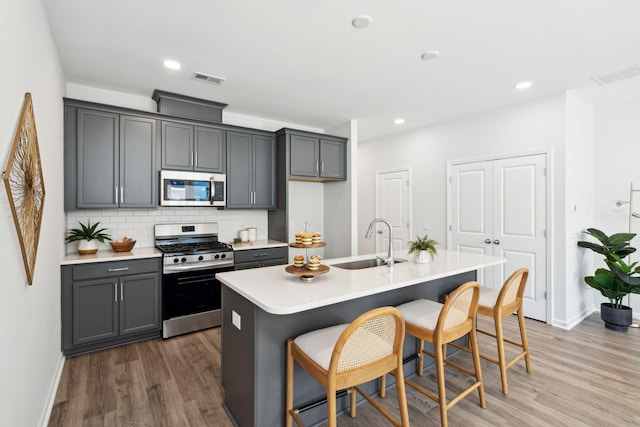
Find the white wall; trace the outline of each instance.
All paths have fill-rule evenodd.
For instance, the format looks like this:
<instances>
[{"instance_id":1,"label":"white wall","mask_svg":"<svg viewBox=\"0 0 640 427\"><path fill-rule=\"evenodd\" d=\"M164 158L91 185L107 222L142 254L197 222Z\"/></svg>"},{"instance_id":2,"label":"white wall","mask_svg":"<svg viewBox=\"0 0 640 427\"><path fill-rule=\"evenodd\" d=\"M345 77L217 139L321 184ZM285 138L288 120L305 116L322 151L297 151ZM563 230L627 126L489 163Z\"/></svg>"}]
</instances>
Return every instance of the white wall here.
<instances>
[{"instance_id":1,"label":"white wall","mask_svg":"<svg viewBox=\"0 0 640 427\"><path fill-rule=\"evenodd\" d=\"M6 164L18 122L25 92L31 92L32 96L46 193L33 284L28 285L6 191L1 190L0 201L1 208L0 231L3 263L0 305L0 338L2 342L0 357L0 426L38 426L46 421L62 363L60 321L60 271L59 262L64 253L62 234L64 227L63 195L63 108L64 82L60 64L41 0L0 1L0 55L3 65L0 69L0 141L2 166Z\"/></svg>"},{"instance_id":2,"label":"white wall","mask_svg":"<svg viewBox=\"0 0 640 427\"><path fill-rule=\"evenodd\" d=\"M628 228L628 207L618 213L611 209L612 202L616 200L629 200L629 188L632 181L635 189L640 189L640 109L640 98L631 101L599 107L595 111L595 181L594 208L595 216L591 226L601 229L608 234L619 232L626 232ZM640 318L640 295L632 295L631 300L635 318ZM631 232L640 233L640 219L633 219ZM634 211L640 212L640 194L635 193L634 202ZM633 246L640 249L640 238L636 237L632 242ZM596 292L596 301L598 303L607 301ZM640 254L636 253L631 259L635 261L640 260Z\"/></svg>"},{"instance_id":3,"label":"white wall","mask_svg":"<svg viewBox=\"0 0 640 427\"><path fill-rule=\"evenodd\" d=\"M564 212L566 235L555 234L560 242L567 244L564 250L564 263L558 262L558 270L564 269L565 281L566 285L563 294L559 288L554 289L553 300L557 307L566 307L564 318L566 327L571 327L593 311L593 297L591 289L584 282L583 277L591 271L590 262L591 256L585 250L578 247L577 242L585 237L580 231L593 226L594 211L593 207L594 193L593 185L595 176L594 160L595 150L595 107L568 92L566 110L566 158L565 167L566 191L565 204L558 206L558 213ZM557 260L563 253L558 252Z\"/></svg>"},{"instance_id":4,"label":"white wall","mask_svg":"<svg viewBox=\"0 0 640 427\"><path fill-rule=\"evenodd\" d=\"M518 154L534 151L549 151L551 155L549 176L553 179L554 187L551 206L554 225L552 237L552 254L559 257L560 262L550 263L552 284L562 295L566 295L564 269L556 264L564 264L564 255L566 228L563 208L565 204L565 173L566 101L564 93L554 96L540 99L425 128L418 129L360 144L358 151L358 219L359 253L368 253L376 251L373 243L364 239L365 228L375 214L375 171L395 168L410 167L413 172L413 188L412 229L419 230L426 219L430 222L429 235L445 247L447 232L446 211L447 207L446 190L447 186L446 165L448 161L473 159ZM562 299L553 307L548 319L565 326L567 319L566 304L573 304Z\"/></svg>"}]
</instances>

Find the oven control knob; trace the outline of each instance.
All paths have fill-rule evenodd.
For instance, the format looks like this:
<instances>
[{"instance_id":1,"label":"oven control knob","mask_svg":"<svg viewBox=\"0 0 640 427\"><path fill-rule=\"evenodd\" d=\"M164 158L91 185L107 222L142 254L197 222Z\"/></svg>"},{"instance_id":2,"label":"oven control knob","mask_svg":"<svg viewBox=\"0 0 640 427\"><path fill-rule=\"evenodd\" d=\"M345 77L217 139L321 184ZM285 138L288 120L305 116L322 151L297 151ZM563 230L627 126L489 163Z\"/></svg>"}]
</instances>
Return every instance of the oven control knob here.
<instances>
[{"instance_id":1,"label":"oven control knob","mask_svg":"<svg viewBox=\"0 0 640 427\"><path fill-rule=\"evenodd\" d=\"M174 258L173 262L176 263L180 262L179 261L179 258Z\"/></svg>"},{"instance_id":2,"label":"oven control knob","mask_svg":"<svg viewBox=\"0 0 640 427\"><path fill-rule=\"evenodd\" d=\"M198 258L199 261L202 261L204 258L201 254Z\"/></svg>"},{"instance_id":3,"label":"oven control knob","mask_svg":"<svg viewBox=\"0 0 640 427\"><path fill-rule=\"evenodd\" d=\"M226 258L226 254L222 254L221 257L222 259Z\"/></svg>"},{"instance_id":4,"label":"oven control knob","mask_svg":"<svg viewBox=\"0 0 640 427\"><path fill-rule=\"evenodd\" d=\"M186 257L183 257L181 260L181 262L185 263L187 261Z\"/></svg>"},{"instance_id":5,"label":"oven control knob","mask_svg":"<svg viewBox=\"0 0 640 427\"><path fill-rule=\"evenodd\" d=\"M220 257L219 253L218 255L217 253L214 257L215 259L219 259Z\"/></svg>"}]
</instances>

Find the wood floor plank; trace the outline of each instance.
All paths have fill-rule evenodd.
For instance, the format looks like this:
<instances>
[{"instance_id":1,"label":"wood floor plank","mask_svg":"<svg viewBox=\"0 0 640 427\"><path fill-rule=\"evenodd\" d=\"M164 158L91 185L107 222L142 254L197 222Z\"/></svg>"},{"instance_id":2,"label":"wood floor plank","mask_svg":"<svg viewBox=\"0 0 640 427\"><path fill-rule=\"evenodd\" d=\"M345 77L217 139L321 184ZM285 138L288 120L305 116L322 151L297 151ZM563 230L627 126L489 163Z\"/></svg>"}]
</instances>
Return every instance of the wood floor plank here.
<instances>
[{"instance_id":1,"label":"wood floor plank","mask_svg":"<svg viewBox=\"0 0 640 427\"><path fill-rule=\"evenodd\" d=\"M524 426L528 427L569 426L573 427L612 426L640 426L640 329L630 329L626 334L605 329L598 315L594 314L568 332L536 321L526 320L531 351L532 373L526 372L523 360L508 370L509 396L502 395L498 366L485 360L480 362L485 384L487 409L479 407L477 393L473 393L461 401L449 411L450 426ZM66 359L49 423L50 427L137 426L232 427L231 422L222 408L223 390L220 384L220 327L165 340L156 339ZM406 387L411 425L421 427L440 426L440 416L437 404L411 388ZM387 420L368 404L358 406L358 417L352 420L347 413L339 416L337 426L389 426ZM446 368L447 389L461 389L470 380L454 369ZM392 387L384 399L375 397L391 414L398 415L396 391ZM414 381L431 390L436 391L436 377L430 369L423 377L413 377ZM518 336L517 318L511 316L505 320L505 333L513 339ZM496 352L495 341L490 337L480 335L479 342L482 353ZM470 366L469 354L459 353L451 357L462 365ZM492 327L490 320L479 318L479 325L488 330ZM516 350L507 348L508 354L515 354Z\"/></svg>"}]
</instances>

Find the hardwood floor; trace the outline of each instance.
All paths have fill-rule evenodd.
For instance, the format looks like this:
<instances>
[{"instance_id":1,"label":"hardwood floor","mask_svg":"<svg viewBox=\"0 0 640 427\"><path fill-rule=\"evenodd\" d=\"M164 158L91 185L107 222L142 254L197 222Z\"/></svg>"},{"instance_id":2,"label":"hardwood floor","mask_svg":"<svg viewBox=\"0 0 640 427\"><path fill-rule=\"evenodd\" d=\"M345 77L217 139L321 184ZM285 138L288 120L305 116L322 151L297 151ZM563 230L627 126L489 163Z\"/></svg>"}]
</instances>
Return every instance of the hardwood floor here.
<instances>
[{"instance_id":1,"label":"hardwood floor","mask_svg":"<svg viewBox=\"0 0 640 427\"><path fill-rule=\"evenodd\" d=\"M508 371L510 395L502 395L498 366L483 360L482 365L487 404L486 410L479 407L477 393L469 395L449 411L449 424L456 426L640 426L640 329L630 329L626 334L605 329L598 315L594 314L570 331L554 328L539 322L527 320L533 372L527 373L522 360ZM223 393L220 384L220 328L215 328L166 340L156 339L67 359L48 426L233 426L222 407ZM407 387L410 420L413 426L440 426L439 410L436 403ZM388 422L368 404L359 405L357 418L352 419L346 414L339 417L338 426L388 426ZM449 368L446 372L447 389L453 392L468 379ZM397 414L395 389L391 389L381 401L393 414ZM495 354L495 342L489 337L480 335L480 347L484 353ZM415 381L435 391L435 376L430 369L423 378L413 377ZM505 330L508 336L515 337L517 320L513 316L505 320ZM469 354L459 353L453 357L462 364L471 364ZM490 329L491 323L482 317L479 321L483 329Z\"/></svg>"}]
</instances>

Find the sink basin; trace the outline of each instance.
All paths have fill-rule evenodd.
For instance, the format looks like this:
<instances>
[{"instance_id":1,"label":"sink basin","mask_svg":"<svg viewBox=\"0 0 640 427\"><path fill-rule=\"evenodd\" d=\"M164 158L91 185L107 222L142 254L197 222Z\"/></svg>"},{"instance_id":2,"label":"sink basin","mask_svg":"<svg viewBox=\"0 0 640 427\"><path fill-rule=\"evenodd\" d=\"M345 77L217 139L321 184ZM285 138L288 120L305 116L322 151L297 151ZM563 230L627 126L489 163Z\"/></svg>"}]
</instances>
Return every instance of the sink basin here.
<instances>
[{"instance_id":1,"label":"sink basin","mask_svg":"<svg viewBox=\"0 0 640 427\"><path fill-rule=\"evenodd\" d=\"M351 270L356 270L374 267L381 266L386 266L385 262L378 258L374 258L372 259L368 259L356 261L346 262L344 263L334 264L330 267L334 267ZM394 263L400 263L407 261L403 259L394 259Z\"/></svg>"}]
</instances>

